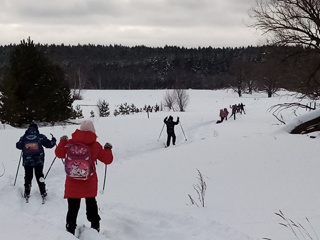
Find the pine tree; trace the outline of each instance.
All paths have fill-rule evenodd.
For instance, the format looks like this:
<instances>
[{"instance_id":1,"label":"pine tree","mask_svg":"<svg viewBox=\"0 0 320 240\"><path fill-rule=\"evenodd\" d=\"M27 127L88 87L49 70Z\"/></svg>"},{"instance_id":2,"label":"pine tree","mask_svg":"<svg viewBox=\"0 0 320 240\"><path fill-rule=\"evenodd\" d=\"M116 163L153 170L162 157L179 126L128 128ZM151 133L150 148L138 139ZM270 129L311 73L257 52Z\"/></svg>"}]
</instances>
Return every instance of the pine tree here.
<instances>
[{"instance_id":1,"label":"pine tree","mask_svg":"<svg viewBox=\"0 0 320 240\"><path fill-rule=\"evenodd\" d=\"M130 113L135 113L137 108L136 107L133 103L132 103L129 110Z\"/></svg>"},{"instance_id":2,"label":"pine tree","mask_svg":"<svg viewBox=\"0 0 320 240\"><path fill-rule=\"evenodd\" d=\"M11 53L8 64L6 67L3 80L1 87L0 106L0 119L4 122L19 127L32 121L52 123L59 121L63 121L69 118L72 112L72 101L69 88L65 80L65 76L61 68L51 63L43 52L39 49L39 45L35 45L29 37L26 42L24 39L20 44L15 47Z\"/></svg>"},{"instance_id":3,"label":"pine tree","mask_svg":"<svg viewBox=\"0 0 320 240\"><path fill-rule=\"evenodd\" d=\"M108 103L104 100L101 101L100 99L97 105L99 110L99 116L102 117L108 117L110 114L109 107L109 103Z\"/></svg>"},{"instance_id":4,"label":"pine tree","mask_svg":"<svg viewBox=\"0 0 320 240\"><path fill-rule=\"evenodd\" d=\"M113 114L115 117L119 115L121 113L116 109L115 109Z\"/></svg>"},{"instance_id":5,"label":"pine tree","mask_svg":"<svg viewBox=\"0 0 320 240\"><path fill-rule=\"evenodd\" d=\"M122 115L126 114L125 113L125 108L124 104L120 104L119 109L119 113Z\"/></svg>"},{"instance_id":6,"label":"pine tree","mask_svg":"<svg viewBox=\"0 0 320 240\"><path fill-rule=\"evenodd\" d=\"M81 109L80 105L76 105L74 112L74 118L78 118L79 119L84 118L82 109Z\"/></svg>"}]
</instances>

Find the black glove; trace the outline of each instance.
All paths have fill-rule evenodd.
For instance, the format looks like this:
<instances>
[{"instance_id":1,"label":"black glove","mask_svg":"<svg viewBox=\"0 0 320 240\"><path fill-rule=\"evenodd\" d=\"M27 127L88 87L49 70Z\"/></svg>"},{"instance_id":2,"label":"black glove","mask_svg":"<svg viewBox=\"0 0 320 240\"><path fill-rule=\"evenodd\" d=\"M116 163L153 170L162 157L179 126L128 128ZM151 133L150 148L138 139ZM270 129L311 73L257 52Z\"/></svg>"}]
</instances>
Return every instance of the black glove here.
<instances>
[{"instance_id":1,"label":"black glove","mask_svg":"<svg viewBox=\"0 0 320 240\"><path fill-rule=\"evenodd\" d=\"M106 143L104 146L104 149L112 149L112 145L110 143Z\"/></svg>"},{"instance_id":2,"label":"black glove","mask_svg":"<svg viewBox=\"0 0 320 240\"><path fill-rule=\"evenodd\" d=\"M59 139L62 140L68 140L68 136L64 135Z\"/></svg>"},{"instance_id":3,"label":"black glove","mask_svg":"<svg viewBox=\"0 0 320 240\"><path fill-rule=\"evenodd\" d=\"M54 137L53 136L51 140L55 145L56 141L56 138Z\"/></svg>"}]
</instances>

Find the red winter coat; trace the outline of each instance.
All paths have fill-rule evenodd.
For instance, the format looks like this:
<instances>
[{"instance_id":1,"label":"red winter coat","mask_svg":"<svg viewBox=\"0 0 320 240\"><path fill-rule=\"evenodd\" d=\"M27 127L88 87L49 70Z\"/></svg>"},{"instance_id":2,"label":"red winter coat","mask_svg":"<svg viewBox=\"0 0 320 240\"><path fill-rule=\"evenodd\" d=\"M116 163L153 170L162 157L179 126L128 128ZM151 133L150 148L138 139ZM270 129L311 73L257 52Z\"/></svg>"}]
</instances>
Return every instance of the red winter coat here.
<instances>
[{"instance_id":1,"label":"red winter coat","mask_svg":"<svg viewBox=\"0 0 320 240\"><path fill-rule=\"evenodd\" d=\"M220 109L219 117L220 116L222 118L226 117L225 116L225 113L223 109Z\"/></svg>"},{"instance_id":2,"label":"red winter coat","mask_svg":"<svg viewBox=\"0 0 320 240\"><path fill-rule=\"evenodd\" d=\"M72 135L72 139L68 140L61 140L55 150L55 153L58 158L65 158L67 150L66 144L82 143L90 146L91 158L92 161L96 161L97 159L106 164L112 163L113 159L113 155L111 149L104 149L96 140L97 137L96 134L90 131L82 131L77 129ZM95 172L89 179L85 180L78 180L67 176L65 183L65 193L64 198L91 198L97 196L98 186L98 180L97 175Z\"/></svg>"}]
</instances>

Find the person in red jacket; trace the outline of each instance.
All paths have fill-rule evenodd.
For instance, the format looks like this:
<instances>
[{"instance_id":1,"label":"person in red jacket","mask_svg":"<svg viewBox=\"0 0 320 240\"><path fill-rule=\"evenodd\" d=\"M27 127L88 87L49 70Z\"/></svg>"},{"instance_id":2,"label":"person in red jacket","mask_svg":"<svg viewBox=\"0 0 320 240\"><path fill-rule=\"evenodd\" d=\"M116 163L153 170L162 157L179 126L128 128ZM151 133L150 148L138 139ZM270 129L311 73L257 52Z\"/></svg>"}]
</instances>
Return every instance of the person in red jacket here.
<instances>
[{"instance_id":1,"label":"person in red jacket","mask_svg":"<svg viewBox=\"0 0 320 240\"><path fill-rule=\"evenodd\" d=\"M77 224L77 217L80 206L81 198L85 198L86 204L86 213L88 221L91 222L91 227L99 231L100 229L100 217L98 213L98 208L96 199L98 188L98 180L96 172L87 180L80 180L67 176L65 182L65 189L64 198L66 198L68 202L68 210L66 218L66 230L74 235ZM80 126L80 130L78 129L72 134L72 138L68 140L68 136L62 136L58 145L55 150L55 153L58 158L65 158L68 146L77 143L85 144L90 147L91 159L94 163L97 159L106 164L111 164L113 160L112 147L111 143L106 143L103 148L100 143L96 141L97 137L92 121L88 120L89 121L83 121Z\"/></svg>"}]
</instances>

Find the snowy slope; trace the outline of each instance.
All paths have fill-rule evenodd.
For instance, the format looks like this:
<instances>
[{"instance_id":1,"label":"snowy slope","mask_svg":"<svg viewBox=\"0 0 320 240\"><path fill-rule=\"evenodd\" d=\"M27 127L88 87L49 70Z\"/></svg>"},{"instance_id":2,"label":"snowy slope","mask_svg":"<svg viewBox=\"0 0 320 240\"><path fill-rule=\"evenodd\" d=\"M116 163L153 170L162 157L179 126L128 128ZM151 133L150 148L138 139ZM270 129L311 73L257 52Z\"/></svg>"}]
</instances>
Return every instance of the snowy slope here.
<instances>
[{"instance_id":1,"label":"snowy slope","mask_svg":"<svg viewBox=\"0 0 320 240\"><path fill-rule=\"evenodd\" d=\"M318 137L312 140L308 135L291 135L286 132L297 123L297 118L290 110L282 112L286 122L291 123L284 127L276 120L268 110L273 104L294 101L283 93L280 97L266 98L265 94L246 95L240 98L230 91L187 90L191 100L185 113L163 111L150 114L149 119L146 113L123 116L93 119L100 143L111 142L113 145L114 161L107 169L107 181L104 193L97 196L101 219L101 234L96 233L85 227L80 239L147 240L195 240L234 240L257 239L268 238L286 240L295 237L290 231L278 223L282 220L273 213L281 210L288 216L306 226L309 233L315 234L304 218L308 217L316 233L320 234L320 183L318 148L320 135L316 133L309 134ZM1 160L5 166L5 174L0 180L1 239L19 240L68 239L76 238L65 231L65 220L67 204L63 196L65 176L61 160L56 158L46 181L48 192L48 201L42 206L36 182L33 182L32 195L27 205L21 197L24 172L21 166L19 171L16 186L13 186L19 160L20 153L14 146L25 130L1 125L0 130L0 144ZM100 99L109 101L111 112L118 105L125 102L139 106L160 104L165 94L164 90L93 90L84 92L84 99L74 104L93 105ZM181 125L176 126L177 144L164 149L166 137L165 130L160 134L165 116L180 117ZM215 124L219 114L219 109L240 102L245 104L246 114L238 115L236 120L231 119L220 124ZM197 201L197 195L193 187L198 181L197 168L201 172L207 185L204 209L191 204L188 193ZM49 137L51 133L58 138L63 135L70 135L78 126L65 126L43 127L39 130ZM90 226L86 219L84 201L82 203L78 219L78 226ZM54 150L46 149L45 174L54 159ZM98 167L99 189L102 190L105 166L100 163ZM301 122L320 112L297 111ZM89 112L98 110L91 106L82 106L85 116L89 118Z\"/></svg>"}]
</instances>

